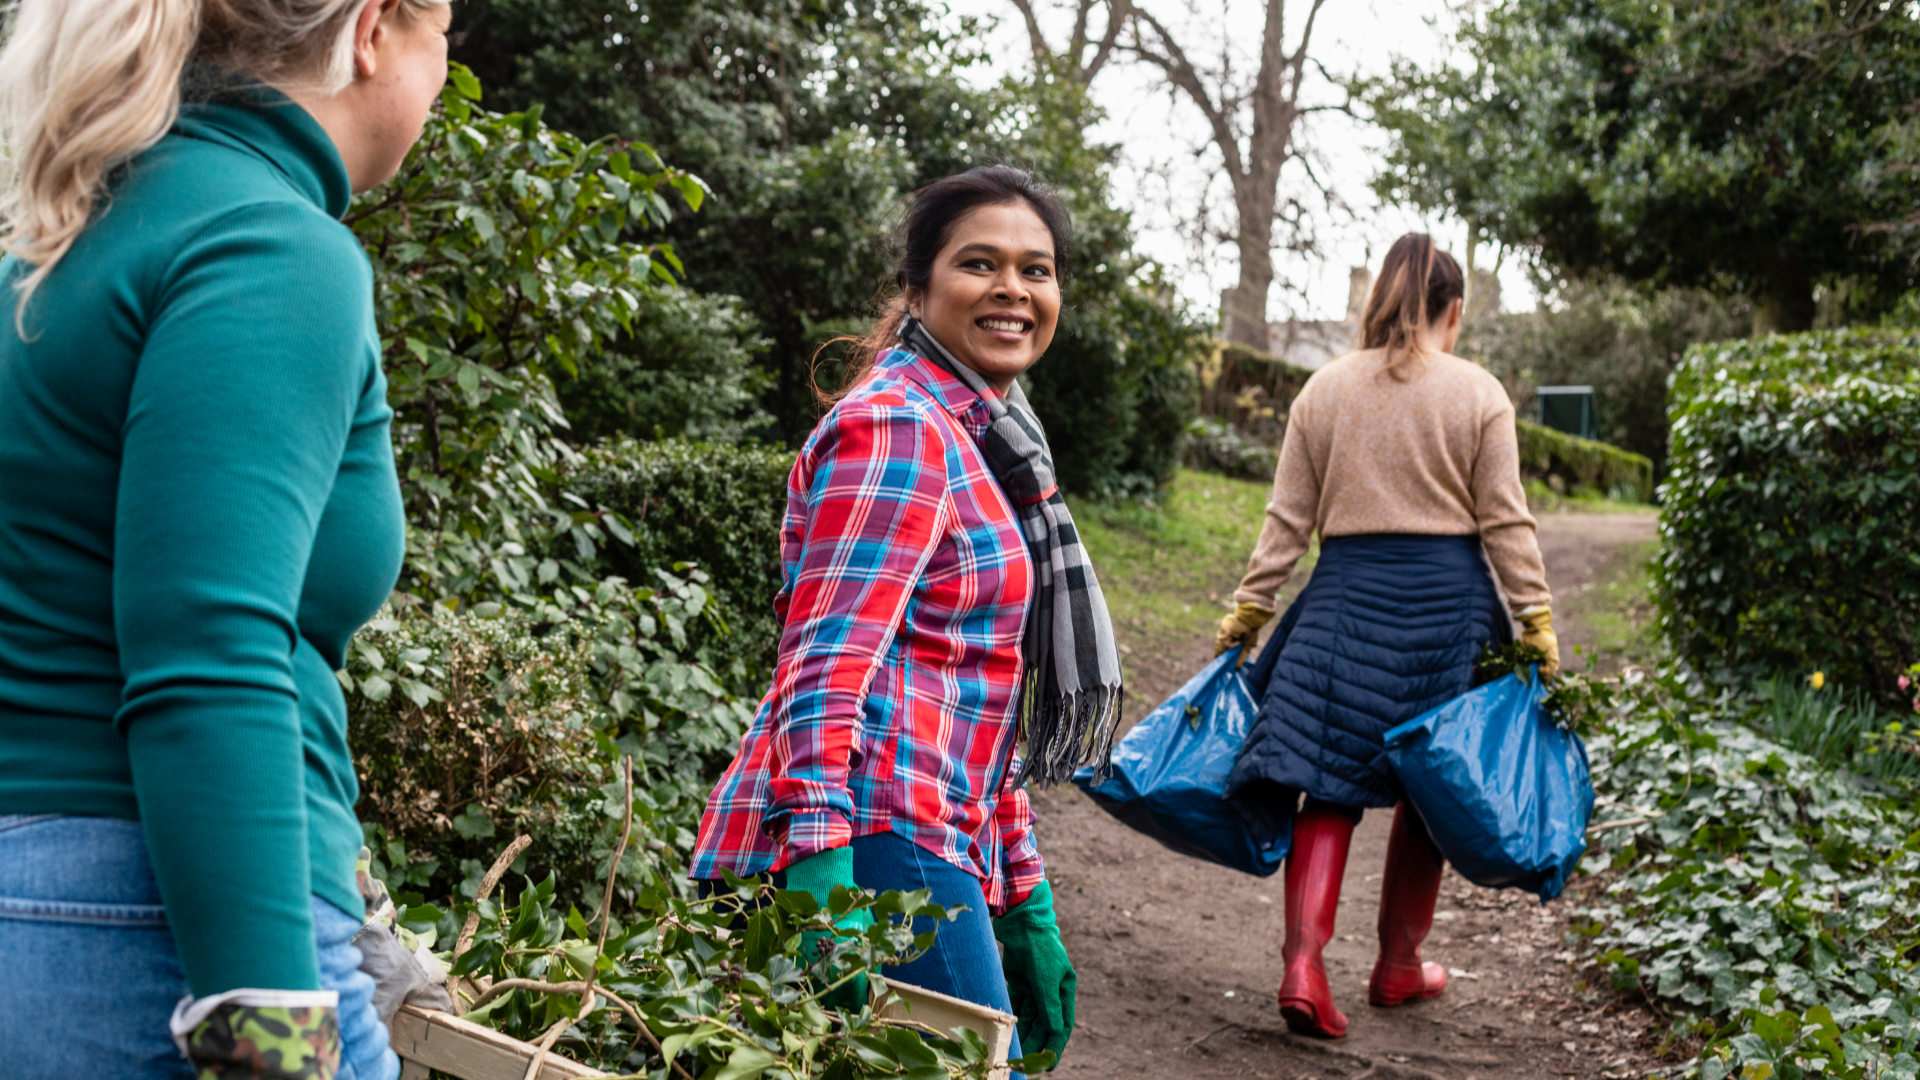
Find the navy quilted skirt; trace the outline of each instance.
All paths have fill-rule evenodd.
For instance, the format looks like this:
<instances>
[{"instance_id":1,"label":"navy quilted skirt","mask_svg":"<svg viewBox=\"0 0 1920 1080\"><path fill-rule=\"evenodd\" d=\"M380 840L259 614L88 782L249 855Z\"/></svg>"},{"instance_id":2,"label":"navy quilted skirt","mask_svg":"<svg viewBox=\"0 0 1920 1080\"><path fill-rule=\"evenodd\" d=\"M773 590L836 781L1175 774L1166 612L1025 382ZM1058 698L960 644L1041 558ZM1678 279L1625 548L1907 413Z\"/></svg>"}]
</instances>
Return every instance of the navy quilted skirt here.
<instances>
[{"instance_id":1,"label":"navy quilted skirt","mask_svg":"<svg viewBox=\"0 0 1920 1080\"><path fill-rule=\"evenodd\" d=\"M1262 708L1228 780L1228 797L1257 829L1291 813L1297 792L1324 802L1356 807L1389 807L1401 798L1382 751L1386 731L1471 689L1475 661L1487 641L1511 641L1511 626L1475 536L1371 534L1325 540L1308 584L1288 608L1247 677Z\"/></svg>"}]
</instances>

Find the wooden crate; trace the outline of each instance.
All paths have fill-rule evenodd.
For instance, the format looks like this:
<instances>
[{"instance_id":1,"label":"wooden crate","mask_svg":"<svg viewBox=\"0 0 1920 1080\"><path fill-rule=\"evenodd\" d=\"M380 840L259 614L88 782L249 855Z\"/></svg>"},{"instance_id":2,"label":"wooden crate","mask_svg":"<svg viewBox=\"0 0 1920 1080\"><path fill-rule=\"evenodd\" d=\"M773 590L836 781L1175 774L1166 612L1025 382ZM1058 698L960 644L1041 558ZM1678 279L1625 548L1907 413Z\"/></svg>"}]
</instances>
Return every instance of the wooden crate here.
<instances>
[{"instance_id":1,"label":"wooden crate","mask_svg":"<svg viewBox=\"0 0 1920 1080\"><path fill-rule=\"evenodd\" d=\"M391 1045L402 1061L402 1080L426 1080L431 1070L459 1080L523 1080L535 1049L531 1044L449 1014L403 1005L390 1022ZM994 1080L1002 1080L1010 1074L1006 1064L1015 1028L1014 1016L936 992L889 980L887 998L875 1005L878 1016L911 1020L951 1035L964 1028L978 1033L990 1048ZM579 1080L609 1075L549 1053L542 1067L538 1080Z\"/></svg>"},{"instance_id":2,"label":"wooden crate","mask_svg":"<svg viewBox=\"0 0 1920 1080\"><path fill-rule=\"evenodd\" d=\"M1010 1073L1007 1062L1017 1021L1013 1015L988 1008L947 995L887 979L888 999L877 1004L876 1013L883 1017L908 1018L954 1036L961 1029L973 1030L987 1043L994 1068L990 1074L996 1080L1004 1080Z\"/></svg>"},{"instance_id":3,"label":"wooden crate","mask_svg":"<svg viewBox=\"0 0 1920 1080\"><path fill-rule=\"evenodd\" d=\"M402 1080L426 1080L430 1070L463 1080L524 1080L535 1048L527 1043L447 1013L426 1011L412 1006L402 1006L390 1023L391 1046L402 1060ZM538 1080L575 1080L608 1075L550 1053L542 1066Z\"/></svg>"}]
</instances>

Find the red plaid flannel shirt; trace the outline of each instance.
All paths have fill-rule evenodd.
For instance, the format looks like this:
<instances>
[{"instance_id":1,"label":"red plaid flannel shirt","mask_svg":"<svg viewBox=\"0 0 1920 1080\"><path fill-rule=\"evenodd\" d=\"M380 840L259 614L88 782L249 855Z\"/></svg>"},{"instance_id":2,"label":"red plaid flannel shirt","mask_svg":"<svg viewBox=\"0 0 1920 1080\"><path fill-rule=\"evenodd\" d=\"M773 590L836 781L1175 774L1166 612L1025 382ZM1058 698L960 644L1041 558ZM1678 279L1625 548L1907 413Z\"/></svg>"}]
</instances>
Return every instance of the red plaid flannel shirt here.
<instances>
[{"instance_id":1,"label":"red plaid flannel shirt","mask_svg":"<svg viewBox=\"0 0 1920 1080\"><path fill-rule=\"evenodd\" d=\"M997 913L1022 901L1045 876L1025 790L1007 790L1015 758L1021 636L1035 575L1017 519L976 445L989 419L983 400L937 366L906 351L894 351L814 429L791 473L782 542L784 585L775 603L783 628L773 682L734 760L709 796L691 868L696 880L777 870L861 836L890 830L983 880L987 904Z\"/></svg>"}]
</instances>

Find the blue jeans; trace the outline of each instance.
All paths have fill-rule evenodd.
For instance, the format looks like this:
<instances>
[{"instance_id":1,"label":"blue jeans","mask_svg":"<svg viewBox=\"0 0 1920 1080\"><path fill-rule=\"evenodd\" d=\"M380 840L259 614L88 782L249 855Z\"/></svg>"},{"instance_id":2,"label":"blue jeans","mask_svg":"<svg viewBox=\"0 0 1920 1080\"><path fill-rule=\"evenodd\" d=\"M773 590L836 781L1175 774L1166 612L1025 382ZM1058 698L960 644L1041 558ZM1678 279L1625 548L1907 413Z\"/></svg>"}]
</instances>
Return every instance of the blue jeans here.
<instances>
[{"instance_id":1,"label":"blue jeans","mask_svg":"<svg viewBox=\"0 0 1920 1080\"><path fill-rule=\"evenodd\" d=\"M0 816L0 963L0 1080L26 1080L57 1076L124 1078L128 1080L192 1080L193 1070L172 1042L167 1023L176 1002L189 992L151 867L141 824L117 819L43 815ZM397 1080L400 1065L388 1046L388 1033L371 1006L373 980L358 970L361 957L350 941L363 922L315 896L313 907L322 988L339 992L343 1059L338 1080Z\"/></svg>"}]
</instances>

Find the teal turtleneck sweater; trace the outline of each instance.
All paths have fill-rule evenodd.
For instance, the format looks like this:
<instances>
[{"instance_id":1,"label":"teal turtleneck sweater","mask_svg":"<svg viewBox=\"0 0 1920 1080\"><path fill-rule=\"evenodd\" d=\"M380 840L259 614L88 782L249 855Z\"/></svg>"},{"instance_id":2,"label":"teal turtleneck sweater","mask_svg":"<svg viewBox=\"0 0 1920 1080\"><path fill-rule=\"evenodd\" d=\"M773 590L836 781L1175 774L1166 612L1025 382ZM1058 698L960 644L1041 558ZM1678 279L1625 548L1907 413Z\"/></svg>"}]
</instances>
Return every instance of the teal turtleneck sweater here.
<instances>
[{"instance_id":1,"label":"teal turtleneck sweater","mask_svg":"<svg viewBox=\"0 0 1920 1080\"><path fill-rule=\"evenodd\" d=\"M372 306L371 267L341 217L351 199L347 174L328 136L302 108L267 92L186 106L171 133L122 171L99 215L30 301L24 338L15 330L15 290L6 288L0 336L0 814L63 814L135 819L143 824L169 922L195 995L237 988L318 989L309 894L360 911L353 864L361 840L343 694L335 676L350 638L394 586L403 552L403 525ZM0 261L0 282L17 283L24 267Z\"/></svg>"}]
</instances>

